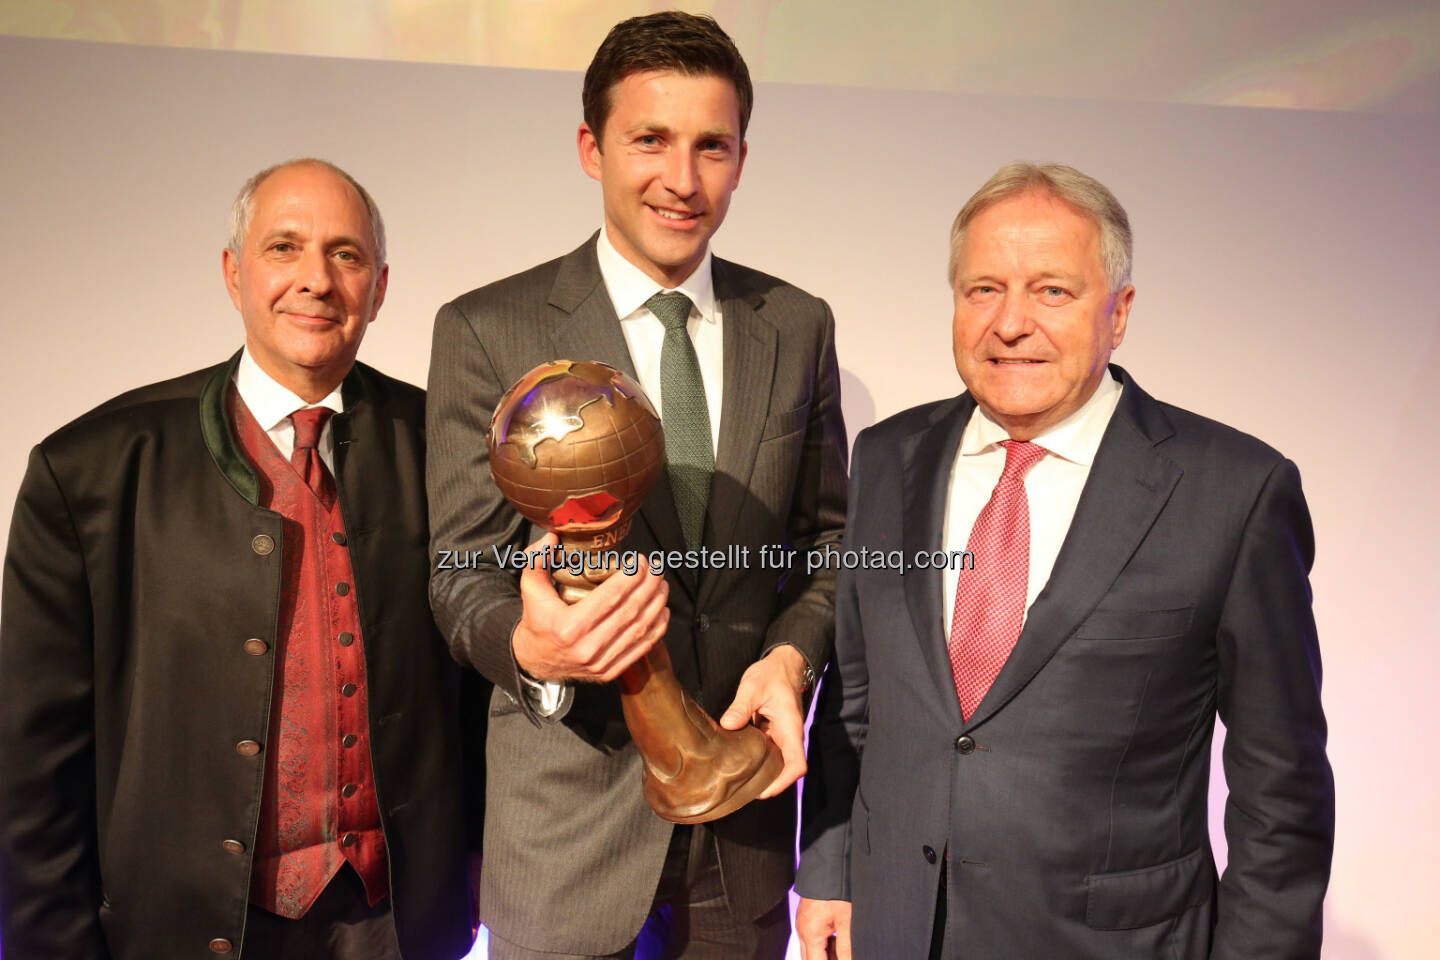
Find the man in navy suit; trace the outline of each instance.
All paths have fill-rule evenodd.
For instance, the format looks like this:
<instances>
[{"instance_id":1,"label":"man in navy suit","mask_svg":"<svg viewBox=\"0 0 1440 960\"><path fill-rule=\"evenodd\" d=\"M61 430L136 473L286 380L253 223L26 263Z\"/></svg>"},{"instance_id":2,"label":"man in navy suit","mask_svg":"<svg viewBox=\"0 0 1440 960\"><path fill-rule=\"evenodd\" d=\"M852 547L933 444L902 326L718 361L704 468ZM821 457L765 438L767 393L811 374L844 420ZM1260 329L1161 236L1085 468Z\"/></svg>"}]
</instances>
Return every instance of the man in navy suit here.
<instances>
[{"instance_id":1,"label":"man in navy suit","mask_svg":"<svg viewBox=\"0 0 1440 960\"><path fill-rule=\"evenodd\" d=\"M955 358L968 392L902 412L859 434L854 451L845 548L902 556L912 567L842 570L837 589L837 643L812 734L796 925L808 960L824 956L830 936L839 956L903 958L1314 958L1320 954L1322 904L1331 861L1334 801L1320 693L1320 662L1307 578L1314 551L1311 526L1295 465L1255 438L1151 398L1108 357L1123 339L1133 298L1129 218L1106 187L1067 166L1015 164L1002 169L962 208L951 235ZM1218 879L1209 844L1207 807L1211 737L1217 713L1226 726L1228 868Z\"/></svg>"}]
</instances>

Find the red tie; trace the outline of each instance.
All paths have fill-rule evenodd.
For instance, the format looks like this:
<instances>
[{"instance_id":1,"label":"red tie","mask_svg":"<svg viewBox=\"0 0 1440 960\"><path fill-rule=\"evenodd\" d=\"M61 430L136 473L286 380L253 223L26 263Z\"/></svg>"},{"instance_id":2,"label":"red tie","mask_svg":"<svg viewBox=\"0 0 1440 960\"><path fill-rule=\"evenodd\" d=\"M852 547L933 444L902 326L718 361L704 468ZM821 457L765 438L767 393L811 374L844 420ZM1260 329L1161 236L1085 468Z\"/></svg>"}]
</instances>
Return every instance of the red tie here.
<instances>
[{"instance_id":1,"label":"red tie","mask_svg":"<svg viewBox=\"0 0 1440 960\"><path fill-rule=\"evenodd\" d=\"M966 550L974 555L974 569L960 573L948 648L963 718L968 721L1000 672L1022 629L1028 585L1030 540L1028 504L1023 477L1048 451L1034 443L1009 440L1000 442L1006 449L1006 464L991 497L975 521Z\"/></svg>"},{"instance_id":2,"label":"red tie","mask_svg":"<svg viewBox=\"0 0 1440 960\"><path fill-rule=\"evenodd\" d=\"M322 406L296 410L291 416L294 427L294 445L290 462L294 469L310 488L327 511L333 507L336 495L334 481L317 449L319 440L325 424L333 411Z\"/></svg>"}]
</instances>

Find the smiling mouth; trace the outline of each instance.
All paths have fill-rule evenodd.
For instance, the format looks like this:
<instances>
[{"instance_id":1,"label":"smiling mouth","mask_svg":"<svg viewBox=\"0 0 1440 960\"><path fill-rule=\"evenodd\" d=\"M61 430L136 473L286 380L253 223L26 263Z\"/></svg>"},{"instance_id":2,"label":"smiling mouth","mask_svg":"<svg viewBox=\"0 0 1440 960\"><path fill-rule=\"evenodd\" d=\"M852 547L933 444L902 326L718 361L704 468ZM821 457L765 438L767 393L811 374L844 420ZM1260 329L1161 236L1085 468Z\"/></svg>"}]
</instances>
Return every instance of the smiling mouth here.
<instances>
[{"instance_id":1,"label":"smiling mouth","mask_svg":"<svg viewBox=\"0 0 1440 960\"><path fill-rule=\"evenodd\" d=\"M686 211L678 211L660 207L650 206L651 210L664 219L677 222L682 222L697 220L700 214Z\"/></svg>"}]
</instances>

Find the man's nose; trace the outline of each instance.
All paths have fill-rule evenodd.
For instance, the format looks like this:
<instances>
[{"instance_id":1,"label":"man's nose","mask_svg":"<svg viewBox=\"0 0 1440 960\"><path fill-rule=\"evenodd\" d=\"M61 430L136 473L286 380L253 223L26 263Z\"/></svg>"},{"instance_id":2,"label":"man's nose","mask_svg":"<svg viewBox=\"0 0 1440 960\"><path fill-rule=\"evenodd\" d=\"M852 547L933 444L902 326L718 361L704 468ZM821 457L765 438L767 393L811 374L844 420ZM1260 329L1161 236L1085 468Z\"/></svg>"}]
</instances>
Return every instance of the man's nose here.
<instances>
[{"instance_id":1,"label":"man's nose","mask_svg":"<svg viewBox=\"0 0 1440 960\"><path fill-rule=\"evenodd\" d=\"M676 149L669 153L664 173L663 184L668 191L681 198L688 198L696 192L698 180L697 160L693 151Z\"/></svg>"},{"instance_id":2,"label":"man's nose","mask_svg":"<svg viewBox=\"0 0 1440 960\"><path fill-rule=\"evenodd\" d=\"M993 329L996 336L1008 343L1016 341L1033 332L1035 325L1032 305L1029 299L1023 292L1007 291L998 313Z\"/></svg>"},{"instance_id":3,"label":"man's nose","mask_svg":"<svg viewBox=\"0 0 1440 960\"><path fill-rule=\"evenodd\" d=\"M306 250L300 260L297 277L297 285L303 291L317 297L325 297L333 287L332 264L331 260L324 250L311 248Z\"/></svg>"}]
</instances>

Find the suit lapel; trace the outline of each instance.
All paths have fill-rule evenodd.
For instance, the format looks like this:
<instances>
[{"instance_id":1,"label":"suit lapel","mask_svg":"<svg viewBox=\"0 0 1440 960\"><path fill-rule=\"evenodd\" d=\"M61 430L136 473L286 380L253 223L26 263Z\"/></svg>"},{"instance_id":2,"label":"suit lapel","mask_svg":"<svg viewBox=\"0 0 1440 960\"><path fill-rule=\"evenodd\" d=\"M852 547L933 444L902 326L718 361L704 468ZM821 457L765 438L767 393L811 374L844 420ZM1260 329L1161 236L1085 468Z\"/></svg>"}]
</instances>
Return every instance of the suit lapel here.
<instances>
[{"instance_id":1,"label":"suit lapel","mask_svg":"<svg viewBox=\"0 0 1440 960\"><path fill-rule=\"evenodd\" d=\"M547 301L560 312L551 314L551 336L556 352L556 359L597 360L621 370L634 379L636 374L614 307L604 286L595 253L595 237L563 259Z\"/></svg>"},{"instance_id":2,"label":"suit lapel","mask_svg":"<svg viewBox=\"0 0 1440 960\"><path fill-rule=\"evenodd\" d=\"M929 427L901 440L903 515L902 544L906 561L922 552L929 553L943 549L942 539L952 463L965 427L976 405L968 392L938 407ZM947 645L948 627L943 616L943 571L931 568L919 569L912 565L903 577L905 595L914 630L947 708L953 713L956 724L961 720Z\"/></svg>"},{"instance_id":3,"label":"suit lapel","mask_svg":"<svg viewBox=\"0 0 1440 960\"><path fill-rule=\"evenodd\" d=\"M619 369L639 383L620 323L600 272L595 250L597 233L589 241L563 259L551 290L548 303L555 309L551 315L551 334L556 359L597 360ZM684 538L666 474L664 470L636 516L648 529L654 543L664 550L684 549ZM676 571L682 583L694 594L695 580L693 571L681 569Z\"/></svg>"},{"instance_id":4,"label":"suit lapel","mask_svg":"<svg viewBox=\"0 0 1440 960\"><path fill-rule=\"evenodd\" d=\"M1181 468L1155 448L1174 432L1157 403L1145 393L1119 367L1112 367L1120 376L1125 391L1106 430L1048 584L1032 604L1016 647L967 726L982 724L1027 685L1104 597L1152 526L1181 476Z\"/></svg>"},{"instance_id":5,"label":"suit lapel","mask_svg":"<svg viewBox=\"0 0 1440 960\"><path fill-rule=\"evenodd\" d=\"M715 468L707 514L705 543L716 547L730 542L736 519L743 508L769 408L777 348L777 329L755 312L764 300L758 293L738 286L727 263L717 258L712 261L715 287L722 317L723 363L722 412Z\"/></svg>"}]
</instances>

